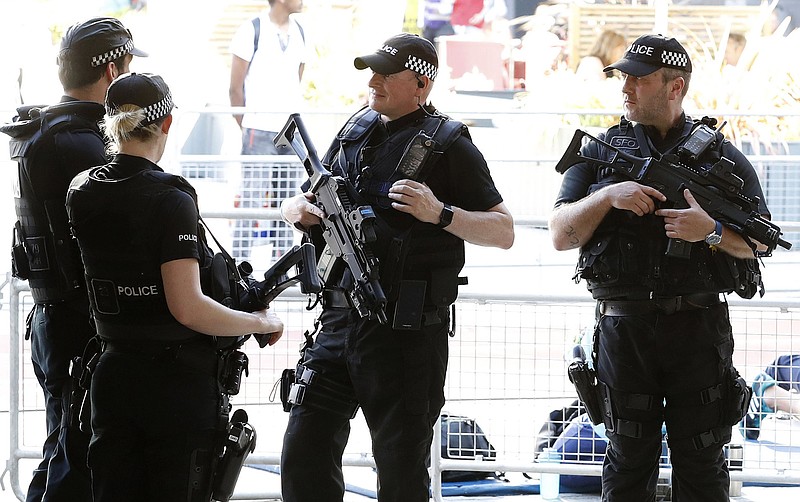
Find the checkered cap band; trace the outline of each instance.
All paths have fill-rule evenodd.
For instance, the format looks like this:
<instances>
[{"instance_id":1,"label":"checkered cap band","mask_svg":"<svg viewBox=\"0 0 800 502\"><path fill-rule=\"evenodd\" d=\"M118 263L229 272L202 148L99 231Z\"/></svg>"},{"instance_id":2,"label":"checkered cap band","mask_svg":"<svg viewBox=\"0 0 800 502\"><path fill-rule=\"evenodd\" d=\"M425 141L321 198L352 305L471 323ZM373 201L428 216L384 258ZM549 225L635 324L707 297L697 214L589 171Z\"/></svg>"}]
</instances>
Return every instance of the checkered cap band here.
<instances>
[{"instance_id":1,"label":"checkered cap band","mask_svg":"<svg viewBox=\"0 0 800 502\"><path fill-rule=\"evenodd\" d=\"M404 67L408 69L425 76L434 81L438 70L433 64L432 64L413 55L409 55Z\"/></svg>"},{"instance_id":2,"label":"checkered cap band","mask_svg":"<svg viewBox=\"0 0 800 502\"><path fill-rule=\"evenodd\" d=\"M171 93L167 93L167 95L160 101L143 109L145 113L145 118L140 125L148 125L169 114L173 108L173 102Z\"/></svg>"},{"instance_id":3,"label":"checkered cap band","mask_svg":"<svg viewBox=\"0 0 800 502\"><path fill-rule=\"evenodd\" d=\"M129 39L124 45L113 49L103 54L92 57L91 62L91 67L97 67L99 66L115 60L131 52L134 46L133 41Z\"/></svg>"},{"instance_id":4,"label":"checkered cap band","mask_svg":"<svg viewBox=\"0 0 800 502\"><path fill-rule=\"evenodd\" d=\"M688 55L684 53L680 53L664 50L661 55L661 60L663 64L670 66L682 68L686 68L688 65Z\"/></svg>"},{"instance_id":5,"label":"checkered cap band","mask_svg":"<svg viewBox=\"0 0 800 502\"><path fill-rule=\"evenodd\" d=\"M145 115L145 118L140 122L139 126L146 126L151 124L170 113L174 107L171 93L167 93L165 97L156 103L142 108ZM108 115L112 115L117 111L116 107L106 105L106 112Z\"/></svg>"}]
</instances>

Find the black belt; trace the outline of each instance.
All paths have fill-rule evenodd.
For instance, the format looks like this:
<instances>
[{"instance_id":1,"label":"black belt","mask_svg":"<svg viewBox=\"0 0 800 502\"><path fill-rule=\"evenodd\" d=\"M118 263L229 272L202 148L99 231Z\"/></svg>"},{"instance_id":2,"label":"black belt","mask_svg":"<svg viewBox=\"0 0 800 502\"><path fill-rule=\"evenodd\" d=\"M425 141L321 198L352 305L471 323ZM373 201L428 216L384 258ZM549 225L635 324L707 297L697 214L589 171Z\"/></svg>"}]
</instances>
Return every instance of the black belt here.
<instances>
[{"instance_id":1,"label":"black belt","mask_svg":"<svg viewBox=\"0 0 800 502\"><path fill-rule=\"evenodd\" d=\"M698 293L688 295L648 299L649 300L600 300L599 305L599 311L600 315L619 316L628 316L655 313L670 315L676 312L707 308L724 302L719 293Z\"/></svg>"},{"instance_id":2,"label":"black belt","mask_svg":"<svg viewBox=\"0 0 800 502\"><path fill-rule=\"evenodd\" d=\"M136 343L113 341L105 340L104 352L142 356L147 359L172 363L177 363L200 372L212 374L216 373L219 357L215 349L209 345L186 344L170 344Z\"/></svg>"},{"instance_id":3,"label":"black belt","mask_svg":"<svg viewBox=\"0 0 800 502\"><path fill-rule=\"evenodd\" d=\"M322 290L322 302L324 307L337 309L349 309L353 308L349 296L345 290L339 289L331 289L327 288ZM443 323L447 318L448 312L448 307L438 307L432 306L422 312L422 325L426 326ZM387 312L393 312L393 303L386 307Z\"/></svg>"}]
</instances>

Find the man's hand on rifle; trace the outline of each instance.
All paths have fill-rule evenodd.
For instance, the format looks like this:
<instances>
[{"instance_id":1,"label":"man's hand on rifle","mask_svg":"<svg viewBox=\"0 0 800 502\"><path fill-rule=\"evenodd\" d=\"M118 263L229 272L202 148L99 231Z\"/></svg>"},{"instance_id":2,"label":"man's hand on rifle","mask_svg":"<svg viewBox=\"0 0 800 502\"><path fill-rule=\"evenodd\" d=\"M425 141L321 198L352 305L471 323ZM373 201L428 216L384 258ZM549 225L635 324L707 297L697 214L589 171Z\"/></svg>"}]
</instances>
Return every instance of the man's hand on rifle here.
<instances>
[{"instance_id":1,"label":"man's hand on rifle","mask_svg":"<svg viewBox=\"0 0 800 502\"><path fill-rule=\"evenodd\" d=\"M435 224L439 222L439 217L442 211L443 203L437 198L426 184L421 183L408 179L397 180L390 188L388 196L392 201L392 207L396 210L410 214L420 221Z\"/></svg>"},{"instance_id":2,"label":"man's hand on rifle","mask_svg":"<svg viewBox=\"0 0 800 502\"><path fill-rule=\"evenodd\" d=\"M639 216L653 213L656 209L656 199L663 202L667 199L662 193L655 189L638 183L634 181L626 181L607 186L601 191L607 200L611 207L632 212Z\"/></svg>"},{"instance_id":3,"label":"man's hand on rifle","mask_svg":"<svg viewBox=\"0 0 800 502\"><path fill-rule=\"evenodd\" d=\"M689 207L682 209L658 209L655 214L664 218L666 235L670 238L680 239L689 242L696 242L703 241L708 234L715 230L715 220L702 209L690 191L687 189L683 191L685 199Z\"/></svg>"},{"instance_id":4,"label":"man's hand on rifle","mask_svg":"<svg viewBox=\"0 0 800 502\"><path fill-rule=\"evenodd\" d=\"M714 230L715 220L703 210L690 191L686 188L683 193L686 201L690 207L686 209L661 209L656 211L656 215L664 217L666 234L669 238L678 238L688 242L696 242L703 241L708 234ZM739 233L732 231L727 227L723 226L723 238L719 245L714 246L734 257L745 259L754 258L753 250L750 245ZM762 251L766 250L767 246L757 241L751 239L757 250Z\"/></svg>"},{"instance_id":5,"label":"man's hand on rifle","mask_svg":"<svg viewBox=\"0 0 800 502\"><path fill-rule=\"evenodd\" d=\"M312 192L306 192L286 199L281 204L280 210L282 216L285 220L296 228L300 226L302 230L319 224L321 219L325 217L324 211L314 204L315 196Z\"/></svg>"}]
</instances>

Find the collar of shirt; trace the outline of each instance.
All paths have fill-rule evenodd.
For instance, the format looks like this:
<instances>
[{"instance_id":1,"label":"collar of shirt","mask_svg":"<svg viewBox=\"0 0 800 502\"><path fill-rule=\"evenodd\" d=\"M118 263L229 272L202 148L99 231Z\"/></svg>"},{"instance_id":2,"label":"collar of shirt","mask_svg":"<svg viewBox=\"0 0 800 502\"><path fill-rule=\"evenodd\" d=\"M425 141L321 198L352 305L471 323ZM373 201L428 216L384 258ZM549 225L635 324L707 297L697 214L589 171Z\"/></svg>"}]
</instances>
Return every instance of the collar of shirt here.
<instances>
[{"instance_id":1,"label":"collar of shirt","mask_svg":"<svg viewBox=\"0 0 800 502\"><path fill-rule=\"evenodd\" d=\"M669 130L663 139L657 129L653 126L643 126L647 135L655 149L661 152L666 152L676 145L677 143L682 137L686 121L686 117L685 113L682 113L680 118L673 127Z\"/></svg>"},{"instance_id":2,"label":"collar of shirt","mask_svg":"<svg viewBox=\"0 0 800 502\"><path fill-rule=\"evenodd\" d=\"M145 158L126 154L118 153L107 167L112 179L124 179L135 175L143 171L151 170L164 172L159 166Z\"/></svg>"},{"instance_id":3,"label":"collar of shirt","mask_svg":"<svg viewBox=\"0 0 800 502\"><path fill-rule=\"evenodd\" d=\"M420 108L395 120L384 123L390 135L410 125L414 122L421 119L426 116L425 111Z\"/></svg>"}]
</instances>

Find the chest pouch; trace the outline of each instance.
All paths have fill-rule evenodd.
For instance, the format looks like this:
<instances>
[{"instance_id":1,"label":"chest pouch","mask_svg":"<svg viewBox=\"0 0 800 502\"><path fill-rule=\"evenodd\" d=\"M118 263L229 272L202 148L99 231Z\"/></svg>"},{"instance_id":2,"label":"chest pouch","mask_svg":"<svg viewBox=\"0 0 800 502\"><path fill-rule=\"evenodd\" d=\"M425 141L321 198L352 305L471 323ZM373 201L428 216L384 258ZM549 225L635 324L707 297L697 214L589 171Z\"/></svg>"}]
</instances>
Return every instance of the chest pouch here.
<instances>
[{"instance_id":1,"label":"chest pouch","mask_svg":"<svg viewBox=\"0 0 800 502\"><path fill-rule=\"evenodd\" d=\"M408 144L397 166L397 171L409 179L417 180L422 169L433 152L435 143L432 137L425 132L420 130Z\"/></svg>"},{"instance_id":2,"label":"chest pouch","mask_svg":"<svg viewBox=\"0 0 800 502\"><path fill-rule=\"evenodd\" d=\"M598 260L605 252L612 237L607 235L603 238L591 243L591 245L584 246L581 250L573 279L578 284L582 278L588 281L595 280L600 277L610 278L615 270L598 262ZM594 269L597 262L597 270Z\"/></svg>"}]
</instances>

